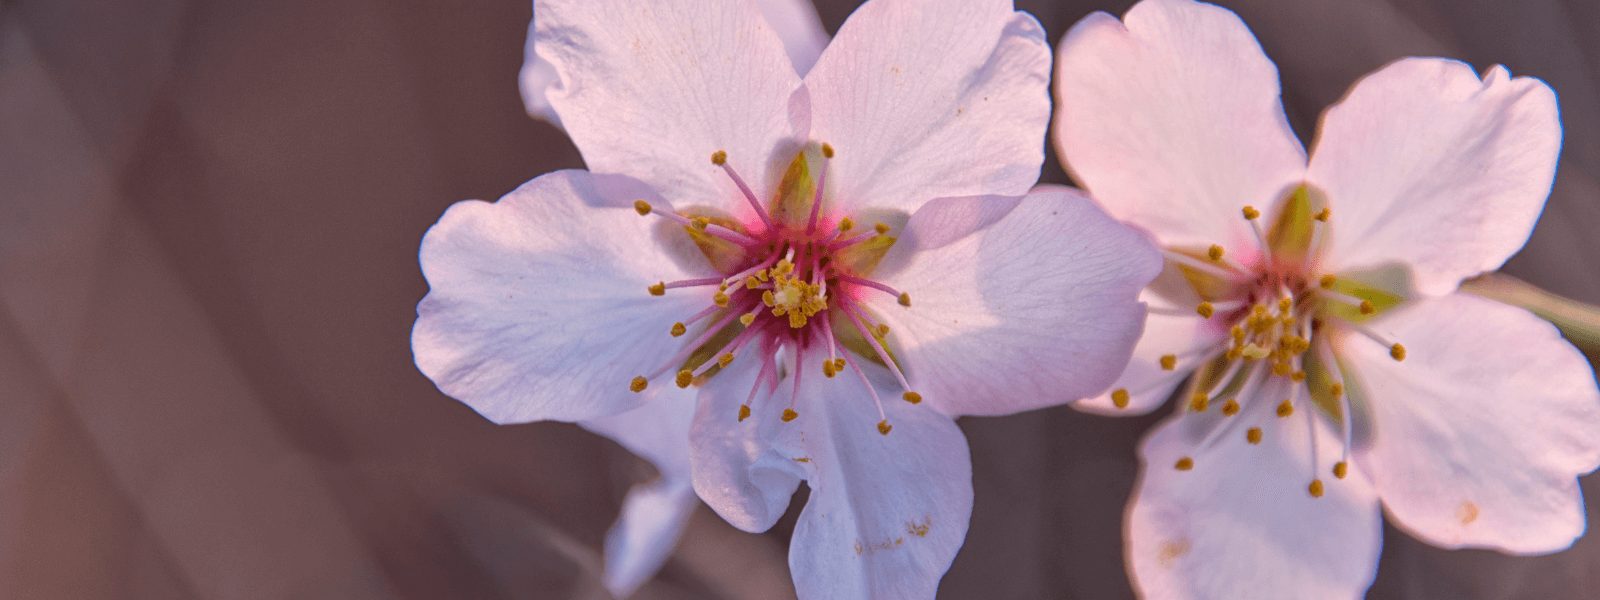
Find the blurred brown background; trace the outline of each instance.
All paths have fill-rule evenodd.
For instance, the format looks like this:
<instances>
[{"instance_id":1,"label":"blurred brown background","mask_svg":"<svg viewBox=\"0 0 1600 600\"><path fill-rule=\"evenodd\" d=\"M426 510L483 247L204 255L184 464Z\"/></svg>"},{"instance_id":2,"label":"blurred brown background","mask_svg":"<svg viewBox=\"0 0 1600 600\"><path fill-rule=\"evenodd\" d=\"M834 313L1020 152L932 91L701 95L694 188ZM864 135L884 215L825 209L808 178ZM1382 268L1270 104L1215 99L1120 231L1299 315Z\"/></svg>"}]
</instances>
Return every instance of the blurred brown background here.
<instances>
[{"instance_id":1,"label":"blurred brown background","mask_svg":"<svg viewBox=\"0 0 1600 600\"><path fill-rule=\"evenodd\" d=\"M415 260L420 236L450 202L495 197L537 174L582 163L561 133L524 116L515 85L530 8L525 0L430 2L414 0L0 0L0 598L598 598L598 547L628 484L650 476L649 469L613 444L566 424L494 427L437 390L412 367L407 335L425 287ZM1224 1L1243 15L1282 70L1291 117L1303 136L1356 77L1402 54L1447 55L1545 78L1561 95L1566 141L1559 182L1536 237L1507 270L1553 290L1600 302L1600 248L1592 241L1600 212L1600 2L1552 0ZM1120 560L1120 515L1135 473L1134 444L1152 419L1096 419L1062 408L1005 418L967 420L978 493L970 537L941 589L950 598L1116 598L1131 595ZM1372 598L1532 598L1593 596L1600 588L1600 537L1587 537L1566 553L1537 559L1434 550L1391 530ZM791 595L784 558L786 523L767 536L742 535L702 508L675 557L639 598L780 598ZM1039 17L1055 40L1090 9L1125 10L1128 0L1018 2ZM826 27L835 30L856 2L837 0L819 6ZM1044 180L1066 181L1052 157ZM1600 499L1600 478L1590 477L1584 489Z\"/></svg>"}]
</instances>

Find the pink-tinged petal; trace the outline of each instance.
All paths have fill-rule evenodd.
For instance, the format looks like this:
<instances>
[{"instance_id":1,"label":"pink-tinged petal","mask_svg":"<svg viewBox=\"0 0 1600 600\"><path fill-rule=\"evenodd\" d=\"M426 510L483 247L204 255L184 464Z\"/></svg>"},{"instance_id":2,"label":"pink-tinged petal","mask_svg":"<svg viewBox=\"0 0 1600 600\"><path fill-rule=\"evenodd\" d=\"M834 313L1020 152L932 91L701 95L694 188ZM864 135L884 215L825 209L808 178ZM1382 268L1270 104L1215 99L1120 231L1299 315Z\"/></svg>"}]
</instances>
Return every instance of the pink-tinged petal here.
<instances>
[{"instance_id":1,"label":"pink-tinged petal","mask_svg":"<svg viewBox=\"0 0 1600 600\"><path fill-rule=\"evenodd\" d=\"M547 91L547 98L592 171L630 175L647 183L676 205L712 205L732 211L749 210L736 185L709 159L715 151L726 151L729 161L758 193L771 187L793 154L783 148L795 148L806 127L800 81L781 41L752 3L709 0L636 1L630 0L552 0L535 3L534 44L538 57L552 64L561 84ZM799 103L791 117L791 99Z\"/></svg>"},{"instance_id":2,"label":"pink-tinged petal","mask_svg":"<svg viewBox=\"0 0 1600 600\"><path fill-rule=\"evenodd\" d=\"M830 380L815 376L795 404L800 417L786 426L798 431L811 494L795 528L790 547L790 567L800 599L849 598L931 598L966 536L973 500L970 458L965 437L953 421L927 405L911 405L895 397L895 388L885 369L866 363L893 429L885 436L877 429L880 417L859 377L850 371ZM812 353L801 368L808 374L821 372L820 354Z\"/></svg>"},{"instance_id":3,"label":"pink-tinged petal","mask_svg":"<svg viewBox=\"0 0 1600 600\"><path fill-rule=\"evenodd\" d=\"M691 485L689 459L689 437L697 390L664 386L654 399L635 409L617 415L579 422L584 428L609 438L652 463L659 473L658 479L633 486L624 500L619 518L606 535L604 582L610 593L619 598L628 596L656 573L670 556L697 501Z\"/></svg>"},{"instance_id":4,"label":"pink-tinged petal","mask_svg":"<svg viewBox=\"0 0 1600 600\"><path fill-rule=\"evenodd\" d=\"M1106 392L1072 404L1077 409L1096 414L1116 416L1132 416L1146 414L1160 406L1180 383L1213 351L1221 351L1226 334L1197 316L1177 316L1152 312L1146 319L1143 333L1126 368ZM1172 355L1176 358L1174 368L1169 370L1162 368L1162 356ZM1120 395L1119 390L1127 392L1126 405L1118 408L1112 394ZM1146 300L1152 306L1160 306L1162 300L1146 293Z\"/></svg>"},{"instance_id":5,"label":"pink-tinged petal","mask_svg":"<svg viewBox=\"0 0 1600 600\"><path fill-rule=\"evenodd\" d=\"M1344 270L1399 262L1412 267L1419 291L1437 296L1454 290L1462 279L1497 268L1525 244L1551 188L1562 136L1554 91L1536 78L1511 78L1503 67L1492 67L1481 80L1469 65L1448 59L1412 58L1395 62L1357 82L1346 98L1325 113L1307 179L1325 191L1333 211L1326 270Z\"/></svg>"},{"instance_id":6,"label":"pink-tinged petal","mask_svg":"<svg viewBox=\"0 0 1600 600\"><path fill-rule=\"evenodd\" d=\"M829 36L823 28L815 7L811 0L756 0L755 4L767 22L778 35L797 73L803 77L813 66L829 42Z\"/></svg>"},{"instance_id":7,"label":"pink-tinged petal","mask_svg":"<svg viewBox=\"0 0 1600 600\"><path fill-rule=\"evenodd\" d=\"M982 197L936 199L913 215L902 236L882 262L886 282L909 295L910 308L888 300L872 305L890 328L913 388L948 415L998 415L1045 407L1100 394L1122 372L1140 334L1146 311L1138 295L1162 268L1159 254L1142 234L1110 218L1091 201L1070 188L1042 188L1022 198Z\"/></svg>"},{"instance_id":8,"label":"pink-tinged petal","mask_svg":"<svg viewBox=\"0 0 1600 600\"><path fill-rule=\"evenodd\" d=\"M1584 509L1575 477L1600 466L1600 396L1589 363L1550 324L1521 309L1460 293L1416 302L1369 325L1406 346L1404 362L1393 361L1389 349L1359 334L1344 335L1339 348L1366 399L1374 429L1369 447L1357 456L1359 465L1369 472L1394 523L1422 539L1441 547L1483 547L1518 553L1541 553L1564 549L1585 530Z\"/></svg>"},{"instance_id":9,"label":"pink-tinged petal","mask_svg":"<svg viewBox=\"0 0 1600 600\"><path fill-rule=\"evenodd\" d=\"M1277 72L1247 28L1233 12L1213 5L1183 0L1144 0L1129 10L1122 22L1105 13L1090 14L1067 33L1057 49L1055 144L1069 172L1115 216L1151 231L1164 245L1206 245L1218 243L1230 249L1255 244L1247 223L1239 214L1245 204L1266 210L1304 176L1305 156L1283 113Z\"/></svg>"},{"instance_id":10,"label":"pink-tinged petal","mask_svg":"<svg viewBox=\"0 0 1600 600\"><path fill-rule=\"evenodd\" d=\"M782 40L784 48L798 73L804 75L815 62L828 42L828 35L823 29L815 8L809 0L757 0L756 4L766 21ZM535 53L535 24L531 19L525 49L525 61L519 74L519 88L529 115L560 127L560 121L547 97L547 93L560 82L554 67Z\"/></svg>"},{"instance_id":11,"label":"pink-tinged petal","mask_svg":"<svg viewBox=\"0 0 1600 600\"><path fill-rule=\"evenodd\" d=\"M671 234L633 211L631 201L655 196L635 181L577 171L561 171L536 178L494 203L466 201L452 205L423 239L419 261L431 290L419 305L411 341L416 365L445 393L460 400L494 422L503 424L542 420L576 421L625 412L654 396L662 381L639 394L628 391L631 378L655 369L677 349L677 340L667 334L674 321L695 312L705 300L704 295L676 294L653 298L645 289L652 282L695 276L661 256L659 235Z\"/></svg>"},{"instance_id":12,"label":"pink-tinged petal","mask_svg":"<svg viewBox=\"0 0 1600 600\"><path fill-rule=\"evenodd\" d=\"M691 464L695 492L720 516L735 527L754 533L767 530L784 514L805 471L792 459L797 456L791 436L796 429L779 421L779 414L788 404L788 382L780 384L777 398L767 395L765 385L752 404L752 417L740 421L738 408L746 402L760 372L760 362L754 347L703 386L691 431ZM761 351L770 354L771 350L764 347Z\"/></svg>"},{"instance_id":13,"label":"pink-tinged petal","mask_svg":"<svg viewBox=\"0 0 1600 600\"><path fill-rule=\"evenodd\" d=\"M845 206L895 209L910 212L934 197L988 194L1022 195L1036 182L1043 159L1043 137L1049 118L1049 52L1041 26L1029 15L1015 11L1008 0L871 0L855 10L806 79L813 106L812 138L837 148L829 174L833 197Z\"/></svg>"},{"instance_id":14,"label":"pink-tinged petal","mask_svg":"<svg viewBox=\"0 0 1600 600\"><path fill-rule=\"evenodd\" d=\"M1258 396L1234 417L1221 417L1218 411L1170 419L1157 427L1142 444L1143 471L1127 513L1126 552L1135 587L1144 598L1207 599L1280 597L1289 598L1360 598L1375 576L1382 533L1377 498L1365 476L1354 468L1342 481L1328 474L1338 455L1337 433L1318 417L1319 466L1311 465L1310 426L1302 410L1285 420L1274 415L1275 397ZM1199 449L1201 427L1184 419L1233 419L1232 428L1221 433L1209 448ZM1248 426L1262 427L1262 443L1252 446L1245 437ZM1324 481L1324 496L1312 498L1308 486L1314 476ZM1193 467L1185 472L1174 467L1183 457L1192 457Z\"/></svg>"}]
</instances>

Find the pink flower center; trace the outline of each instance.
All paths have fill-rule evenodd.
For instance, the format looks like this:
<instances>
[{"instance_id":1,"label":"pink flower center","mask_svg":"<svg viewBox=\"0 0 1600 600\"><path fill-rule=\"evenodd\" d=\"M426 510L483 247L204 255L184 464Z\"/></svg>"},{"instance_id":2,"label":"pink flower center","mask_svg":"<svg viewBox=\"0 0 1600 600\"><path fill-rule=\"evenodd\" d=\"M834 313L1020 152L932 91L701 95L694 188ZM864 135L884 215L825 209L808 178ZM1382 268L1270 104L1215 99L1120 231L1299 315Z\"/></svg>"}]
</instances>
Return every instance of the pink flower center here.
<instances>
[{"instance_id":1,"label":"pink flower center","mask_svg":"<svg viewBox=\"0 0 1600 600\"><path fill-rule=\"evenodd\" d=\"M1346 375L1336 354L1334 330L1356 332L1389 347L1393 360L1404 360L1406 347L1388 340L1364 325L1367 320L1403 301L1403 295L1363 281L1319 272L1319 252L1330 225L1331 210L1311 211L1313 190L1301 185L1287 200L1271 230L1262 230L1259 211L1247 205L1241 212L1252 228L1257 247L1245 263L1232 259L1221 245L1213 245L1203 252L1171 248L1165 250L1170 268L1176 269L1201 300L1193 310L1219 332L1227 331L1226 341L1164 355L1159 360L1163 370L1175 371L1183 361L1197 364L1188 386L1185 418L1200 418L1216 405L1222 415L1199 446L1205 448L1233 429L1246 402L1275 400L1277 420L1289 419L1308 401L1315 410L1299 410L1308 420L1312 436L1316 434L1315 414L1321 412L1343 430L1343 448L1331 471L1338 480L1347 476L1353 417ZM1244 433L1248 444L1260 445L1271 420L1250 425ZM1307 490L1314 498L1323 495L1324 483L1314 474ZM1126 407L1130 396L1125 388L1112 392L1114 405ZM1182 472L1195 468L1194 459L1186 455L1173 466ZM1311 440L1311 463L1319 464L1315 439Z\"/></svg>"},{"instance_id":2,"label":"pink flower center","mask_svg":"<svg viewBox=\"0 0 1600 600\"><path fill-rule=\"evenodd\" d=\"M803 365L817 353L825 353L821 372L829 380L850 367L873 399L879 414L878 431L886 436L891 429L876 390L856 360L844 358L848 351L885 365L900 384L904 401L917 404L922 397L912 390L887 344L889 326L876 321L867 304L873 300L893 300L905 308L911 304L910 295L868 277L870 270L894 242L889 226L880 223L861 233L848 215L825 213L822 206L831 146L821 145L822 170L812 187L803 153L797 156L769 210L727 161L726 153L717 151L711 161L721 167L753 209L756 219L751 223L663 211L640 199L634 206L641 215L655 215L683 226L714 266L725 272L721 276L655 283L647 290L658 297L675 290L709 294L707 306L673 325L668 333L676 338L691 334L679 350L651 374L634 377L629 389L641 393L652 380L673 372L675 384L682 388L705 381L738 360L760 360L758 375L738 415L739 422L749 417L759 396L773 396L781 380L778 351L792 353L795 365ZM786 423L798 418L793 401L812 378L796 370L787 374L794 389L780 419Z\"/></svg>"}]
</instances>

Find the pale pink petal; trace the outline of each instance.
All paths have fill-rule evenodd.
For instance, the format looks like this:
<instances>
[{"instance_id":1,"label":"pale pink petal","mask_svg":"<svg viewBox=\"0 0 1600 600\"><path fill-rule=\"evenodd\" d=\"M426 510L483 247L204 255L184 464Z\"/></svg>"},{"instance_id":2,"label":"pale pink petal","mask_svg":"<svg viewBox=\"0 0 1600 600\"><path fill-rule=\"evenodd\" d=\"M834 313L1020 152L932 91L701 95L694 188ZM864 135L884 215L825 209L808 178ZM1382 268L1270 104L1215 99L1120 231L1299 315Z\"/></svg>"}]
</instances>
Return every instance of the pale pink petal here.
<instances>
[{"instance_id":1,"label":"pale pink petal","mask_svg":"<svg viewBox=\"0 0 1600 600\"><path fill-rule=\"evenodd\" d=\"M1335 432L1318 416L1319 463L1311 463L1310 427L1302 410L1285 420L1274 415L1275 397L1262 395L1247 403L1239 415L1223 418L1218 411L1169 419L1150 433L1141 448L1144 467L1127 515L1126 552L1135 587L1143 597L1168 599L1293 598L1360 598L1375 576L1382 532L1376 495L1362 473L1353 468L1345 480L1335 479L1328 473L1339 452ZM1208 449L1199 447L1204 420L1235 419ZM1253 425L1263 428L1262 443L1253 446L1246 441L1246 430ZM1325 495L1315 499L1308 491L1313 476L1323 479ZM1179 471L1174 466L1182 457L1193 457L1193 470Z\"/></svg>"},{"instance_id":2,"label":"pale pink petal","mask_svg":"<svg viewBox=\"0 0 1600 600\"><path fill-rule=\"evenodd\" d=\"M655 398L636 409L613 416L579 422L584 428L609 438L652 463L660 474L655 480L635 485L624 500L620 515L606 536L604 581L608 590L616 597L626 597L653 576L670 556L693 508L698 503L691 485L689 459L689 437L697 390L664 386Z\"/></svg>"},{"instance_id":3,"label":"pale pink petal","mask_svg":"<svg viewBox=\"0 0 1600 600\"><path fill-rule=\"evenodd\" d=\"M1164 245L1208 245L1216 242L1232 249L1254 244L1247 222L1240 217L1241 207L1251 204L1265 211L1304 176L1305 156L1283 113L1277 72L1245 25L1228 9L1186 0L1145 0L1129 10L1122 22L1105 13L1090 14L1067 33L1057 49L1055 144L1067 170L1115 216L1151 231Z\"/></svg>"},{"instance_id":4,"label":"pale pink petal","mask_svg":"<svg viewBox=\"0 0 1600 600\"><path fill-rule=\"evenodd\" d=\"M709 0L639 2L632 0L554 0L535 3L534 44L538 57L552 64L561 84L547 90L547 98L592 171L625 174L645 181L678 206L711 205L738 212L748 206L729 178L709 160L714 152L725 151L729 161L758 193L770 187L789 159L805 131L803 94L796 97L801 84L782 42L752 3ZM791 99L798 103L791 117Z\"/></svg>"},{"instance_id":5,"label":"pale pink petal","mask_svg":"<svg viewBox=\"0 0 1600 600\"><path fill-rule=\"evenodd\" d=\"M421 246L420 264L431 290L418 306L418 318L411 335L416 366L442 390L496 423L588 419L627 411L652 397L660 383L640 394L629 392L629 380L656 368L676 350L678 341L666 334L673 322L700 309L704 295L676 294L653 298L645 289L653 282L697 276L662 258L658 230L632 210L631 201L654 196L636 182L579 171L562 171L538 177L492 204L470 200L454 204L427 233Z\"/></svg>"},{"instance_id":6,"label":"pale pink petal","mask_svg":"<svg viewBox=\"0 0 1600 600\"><path fill-rule=\"evenodd\" d=\"M1326 270L1344 270L1398 262L1412 267L1419 291L1437 295L1453 291L1462 279L1497 268L1525 244L1550 191L1562 136L1554 92L1540 80L1523 77L1512 79L1503 67L1492 67L1481 80L1469 65L1448 59L1412 58L1396 62L1360 80L1345 99L1325 112L1307 180L1326 191L1333 213Z\"/></svg>"},{"instance_id":7,"label":"pale pink petal","mask_svg":"<svg viewBox=\"0 0 1600 600\"><path fill-rule=\"evenodd\" d=\"M786 52L799 74L804 75L815 62L828 42L828 37L810 0L757 0L756 4L766 21L782 40ZM528 36L525 46L525 61L519 74L519 88L529 115L560 127L560 121L547 97L548 91L559 85L560 81L554 67L535 53L535 23L530 19Z\"/></svg>"},{"instance_id":8,"label":"pale pink petal","mask_svg":"<svg viewBox=\"0 0 1600 600\"><path fill-rule=\"evenodd\" d=\"M1394 523L1430 543L1445 547L1483 547L1518 553L1541 553L1564 549L1585 530L1584 509L1575 477L1600 466L1600 396L1588 361L1552 326L1524 310L1459 293L1413 303L1369 325L1406 346L1404 362L1392 361L1389 348L1357 334L1344 335L1340 348L1370 411L1374 429L1369 448L1357 455L1359 465L1369 472Z\"/></svg>"},{"instance_id":9,"label":"pale pink petal","mask_svg":"<svg viewBox=\"0 0 1600 600\"><path fill-rule=\"evenodd\" d=\"M884 280L910 296L910 308L888 299L873 305L881 319L888 323L913 388L946 414L998 415L1045 407L1100 394L1121 373L1141 332L1145 310L1138 293L1161 269L1160 255L1142 234L1110 218L1091 201L1069 188L1055 187L1038 190L1023 198L984 197L936 199L913 215L899 241L883 260Z\"/></svg>"},{"instance_id":10,"label":"pale pink petal","mask_svg":"<svg viewBox=\"0 0 1600 600\"><path fill-rule=\"evenodd\" d=\"M1226 334L1197 316L1177 316L1152 312L1146 319L1143 334L1133 351L1133 358L1107 392L1071 405L1086 412L1104 415L1129 416L1145 414L1160 406L1180 383L1213 351L1221 351ZM1123 390L1128 392L1128 405L1119 409L1113 402L1112 392ZM1160 360L1165 354L1179 357L1173 370L1163 370ZM1153 306L1160 306L1162 300L1147 293L1146 300Z\"/></svg>"},{"instance_id":11,"label":"pale pink petal","mask_svg":"<svg viewBox=\"0 0 1600 600\"><path fill-rule=\"evenodd\" d=\"M805 80L813 104L813 140L830 143L839 152L829 168L832 197L845 206L865 206L912 211L934 197L988 194L1020 195L1036 182L1043 159L1043 136L1049 120L1049 52L1041 26L1029 15L1015 12L1009 0L871 0L855 10Z\"/></svg>"},{"instance_id":12,"label":"pale pink petal","mask_svg":"<svg viewBox=\"0 0 1600 600\"><path fill-rule=\"evenodd\" d=\"M828 380L815 374L796 403L799 418L786 426L797 430L811 493L791 539L789 563L801 600L841 598L932 598L939 582L965 539L972 506L972 481L970 459L965 436L952 420L926 405L912 405L895 398L893 383L883 368L867 363L893 429L887 436L878 431L879 414L859 378L852 371ZM802 367L808 375L820 373L820 361L810 357Z\"/></svg>"},{"instance_id":13,"label":"pale pink petal","mask_svg":"<svg viewBox=\"0 0 1600 600\"><path fill-rule=\"evenodd\" d=\"M805 471L795 461L794 441L788 438L797 430L779 421L779 414L788 404L788 383L779 384L779 399L767 394L765 385L752 403L752 416L742 421L738 419L740 405L746 402L758 376L760 361L753 347L703 386L691 431L691 465L695 492L722 518L736 527L753 533L767 530L784 514Z\"/></svg>"}]
</instances>

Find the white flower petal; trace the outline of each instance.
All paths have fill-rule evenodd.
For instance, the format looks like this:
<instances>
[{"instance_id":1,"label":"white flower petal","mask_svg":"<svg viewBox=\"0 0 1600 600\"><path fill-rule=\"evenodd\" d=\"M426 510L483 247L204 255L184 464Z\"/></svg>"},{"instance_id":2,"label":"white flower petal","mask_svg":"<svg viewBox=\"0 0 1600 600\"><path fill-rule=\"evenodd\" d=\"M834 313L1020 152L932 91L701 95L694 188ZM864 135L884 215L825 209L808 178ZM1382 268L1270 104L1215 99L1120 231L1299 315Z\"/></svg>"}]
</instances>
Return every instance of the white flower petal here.
<instances>
[{"instance_id":1,"label":"white flower petal","mask_svg":"<svg viewBox=\"0 0 1600 600\"><path fill-rule=\"evenodd\" d=\"M1118 416L1144 415L1160 406L1180 383L1212 352L1222 348L1227 334L1197 316L1180 316L1150 313L1145 322L1143 335L1134 349L1132 358L1108 392L1073 404L1075 408L1095 414ZM1118 409L1111 396L1117 390L1124 390L1128 392L1127 406ZM1173 370L1162 369L1161 360L1167 354L1178 358ZM1146 299L1153 306L1162 301L1147 294Z\"/></svg>"},{"instance_id":2,"label":"white flower petal","mask_svg":"<svg viewBox=\"0 0 1600 600\"><path fill-rule=\"evenodd\" d=\"M653 221L634 213L630 202L653 194L635 181L577 171L560 171L534 179L493 204L469 200L453 205L428 232L421 245L420 263L431 290L419 305L411 342L417 367L445 392L499 424L542 420L573 421L620 413L647 401L659 389L659 382L640 395L628 391L630 379L654 369L677 349L677 341L666 334L673 322L699 309L706 298L685 293L653 298L645 289L651 282L696 276L663 258Z\"/></svg>"},{"instance_id":3,"label":"white flower petal","mask_svg":"<svg viewBox=\"0 0 1600 600\"><path fill-rule=\"evenodd\" d=\"M1217 6L1183 0L1145 0L1129 10L1122 22L1105 13L1090 14L1065 35L1057 50L1055 144L1068 171L1115 216L1149 230L1165 245L1208 245L1216 242L1230 249L1254 246L1254 239L1239 210L1246 204L1266 210L1304 176L1305 156L1283 113L1277 72L1245 25L1232 12Z\"/></svg>"},{"instance_id":4,"label":"white flower petal","mask_svg":"<svg viewBox=\"0 0 1600 600\"><path fill-rule=\"evenodd\" d=\"M534 42L538 57L550 63L562 83L547 90L547 98L592 171L625 174L643 180L678 206L711 205L735 212L749 209L733 182L709 159L719 149L759 194L774 185L805 131L805 109L799 79L781 41L752 3L709 0L638 2L630 0L548 0L535 3Z\"/></svg>"},{"instance_id":5,"label":"white flower petal","mask_svg":"<svg viewBox=\"0 0 1600 600\"><path fill-rule=\"evenodd\" d=\"M1541 553L1564 549L1585 530L1585 516L1576 478L1600 465L1600 395L1589 363L1554 327L1522 309L1459 293L1409 304L1371 324L1372 328L1404 344L1407 351L1404 362L1392 361L1388 348L1356 334L1347 335L1339 348L1366 398L1374 428L1370 447L1358 455L1360 465L1369 472L1394 523L1430 543L1444 547L1487 547L1515 553Z\"/></svg>"},{"instance_id":6,"label":"white flower petal","mask_svg":"<svg viewBox=\"0 0 1600 600\"><path fill-rule=\"evenodd\" d=\"M1274 415L1272 397L1258 396L1238 416L1220 417L1215 409L1198 419L1238 419L1208 450L1198 450L1193 427L1176 417L1158 426L1142 444L1143 472L1127 514L1127 552L1130 572L1141 596L1151 598L1359 598L1376 574L1382 531L1376 495L1362 474L1353 469L1345 480L1333 479L1328 470L1339 454L1336 433L1319 419L1320 466L1311 466L1309 427L1302 411L1285 420ZM1313 476L1323 479L1325 495L1313 499L1307 489ZM1249 426L1263 427L1262 444L1249 445L1245 433ZM1193 470L1179 471L1173 467L1182 456L1193 456Z\"/></svg>"},{"instance_id":7,"label":"white flower petal","mask_svg":"<svg viewBox=\"0 0 1600 600\"><path fill-rule=\"evenodd\" d=\"M828 42L828 37L810 0L757 0L756 4L768 24L782 40L785 50L798 73L803 76L815 62ZM560 121L547 97L549 91L559 85L560 80L553 66L535 53L535 23L530 19L528 36L525 46L525 61L519 74L519 88L529 115L560 127Z\"/></svg>"},{"instance_id":8,"label":"white flower petal","mask_svg":"<svg viewBox=\"0 0 1600 600\"><path fill-rule=\"evenodd\" d=\"M1123 369L1141 332L1145 310L1138 293L1161 270L1161 257L1142 234L1114 220L1076 191L1060 186L1035 191L1024 198L982 197L936 199L913 215L899 241L884 260L882 268L895 271L884 280L910 296L910 308L886 299L871 305L892 330L890 340L901 352L912 386L946 414L999 415L1054 405L1102 393Z\"/></svg>"},{"instance_id":9,"label":"white flower petal","mask_svg":"<svg viewBox=\"0 0 1600 600\"><path fill-rule=\"evenodd\" d=\"M1400 262L1412 267L1419 291L1437 296L1454 290L1462 279L1497 268L1526 243L1550 190L1562 138L1554 92L1540 80L1524 77L1511 79L1503 67L1493 67L1480 79L1469 65L1446 59L1412 58L1395 62L1358 82L1345 99L1325 112L1308 179L1327 193L1333 212L1325 270L1338 271Z\"/></svg>"},{"instance_id":10,"label":"white flower petal","mask_svg":"<svg viewBox=\"0 0 1600 600\"><path fill-rule=\"evenodd\" d=\"M1002 0L870 0L855 11L805 79L813 108L813 140L830 143L839 152L829 167L832 196L845 206L885 208L910 212L934 197L988 194L1020 195L1036 182L1043 159L1043 137L1049 117L1049 51L1040 25L1029 15L1013 11L1012 2Z\"/></svg>"},{"instance_id":11,"label":"white flower petal","mask_svg":"<svg viewBox=\"0 0 1600 600\"><path fill-rule=\"evenodd\" d=\"M965 436L952 420L927 405L912 405L895 398L886 372L876 365L866 364L883 398L891 433L882 436L877 428L879 413L853 370L830 380L820 377L820 353L813 353L802 367L809 378L795 407L801 416L788 426L798 432L811 493L791 538L790 563L799 598L931 598L964 540L970 519L973 496L970 459Z\"/></svg>"},{"instance_id":12,"label":"white flower petal","mask_svg":"<svg viewBox=\"0 0 1600 600\"><path fill-rule=\"evenodd\" d=\"M742 421L738 419L740 405L746 402L759 374L758 348L752 347L703 386L691 431L691 462L695 492L721 517L736 527L753 533L767 530L783 515L804 474L801 464L794 462L794 442L787 438L796 430L779 420L780 412L790 404L787 381L779 385L778 398L768 394L765 386L752 403L752 416ZM765 346L759 352L773 352Z\"/></svg>"}]
</instances>

